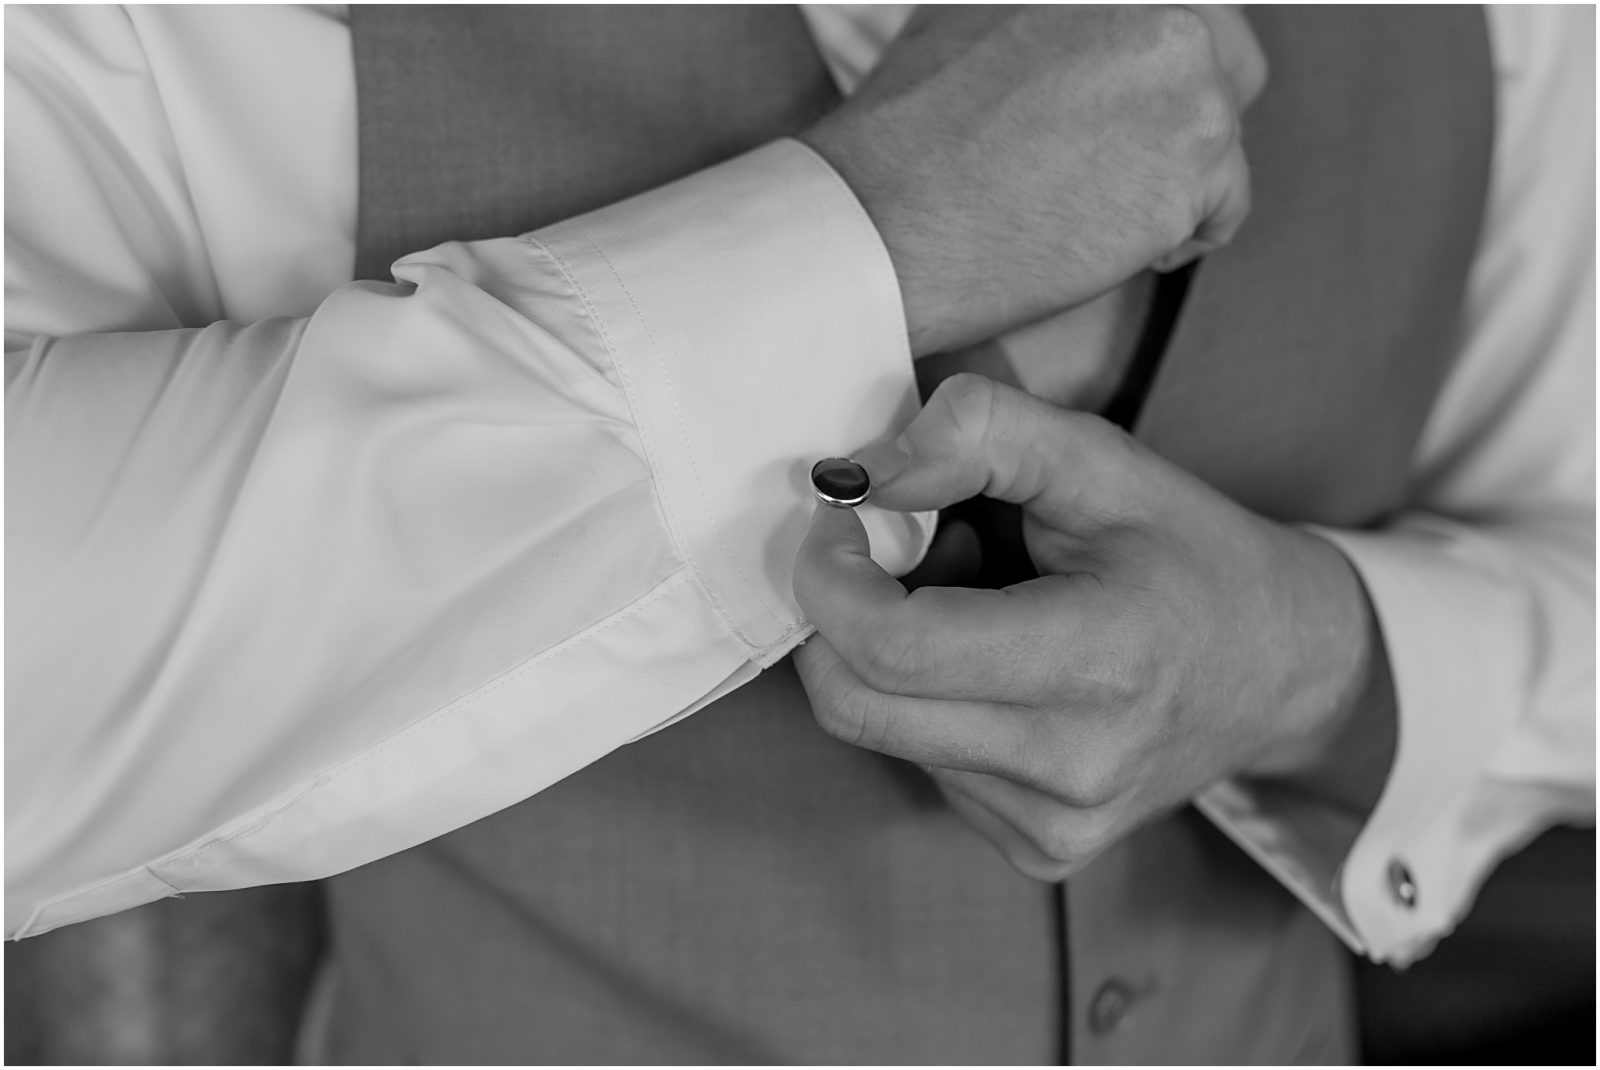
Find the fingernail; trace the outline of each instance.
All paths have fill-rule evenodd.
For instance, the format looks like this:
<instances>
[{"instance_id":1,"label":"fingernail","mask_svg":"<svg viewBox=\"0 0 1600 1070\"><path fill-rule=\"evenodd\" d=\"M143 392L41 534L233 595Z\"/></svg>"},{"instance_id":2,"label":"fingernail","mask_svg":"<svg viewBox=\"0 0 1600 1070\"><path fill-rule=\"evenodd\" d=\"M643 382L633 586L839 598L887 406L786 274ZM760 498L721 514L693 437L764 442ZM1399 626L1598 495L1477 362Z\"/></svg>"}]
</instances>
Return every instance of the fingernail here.
<instances>
[{"instance_id":1,"label":"fingernail","mask_svg":"<svg viewBox=\"0 0 1600 1070\"><path fill-rule=\"evenodd\" d=\"M911 453L903 438L898 437L890 441L873 446L859 452L854 459L867 470L875 487L881 487L898 477L910 465Z\"/></svg>"}]
</instances>

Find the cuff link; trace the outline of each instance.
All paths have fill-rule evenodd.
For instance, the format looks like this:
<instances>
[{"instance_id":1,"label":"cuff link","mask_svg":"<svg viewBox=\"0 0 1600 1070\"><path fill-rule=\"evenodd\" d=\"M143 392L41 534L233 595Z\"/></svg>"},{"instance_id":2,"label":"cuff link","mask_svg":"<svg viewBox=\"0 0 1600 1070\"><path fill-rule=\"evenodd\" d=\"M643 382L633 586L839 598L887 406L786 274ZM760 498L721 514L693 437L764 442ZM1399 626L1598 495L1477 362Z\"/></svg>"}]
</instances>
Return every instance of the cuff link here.
<instances>
[{"instance_id":1,"label":"cuff link","mask_svg":"<svg viewBox=\"0 0 1600 1070\"><path fill-rule=\"evenodd\" d=\"M870 495L871 483L867 471L860 465L850 459L834 457L818 461L811 470L812 491L819 501L829 505L843 507L855 507L865 502Z\"/></svg>"},{"instance_id":2,"label":"cuff link","mask_svg":"<svg viewBox=\"0 0 1600 1070\"><path fill-rule=\"evenodd\" d=\"M1406 865L1398 859L1392 859L1389 864L1387 874L1390 893L1394 900L1401 906L1407 909L1414 909L1417 903L1418 891L1414 878Z\"/></svg>"}]
</instances>

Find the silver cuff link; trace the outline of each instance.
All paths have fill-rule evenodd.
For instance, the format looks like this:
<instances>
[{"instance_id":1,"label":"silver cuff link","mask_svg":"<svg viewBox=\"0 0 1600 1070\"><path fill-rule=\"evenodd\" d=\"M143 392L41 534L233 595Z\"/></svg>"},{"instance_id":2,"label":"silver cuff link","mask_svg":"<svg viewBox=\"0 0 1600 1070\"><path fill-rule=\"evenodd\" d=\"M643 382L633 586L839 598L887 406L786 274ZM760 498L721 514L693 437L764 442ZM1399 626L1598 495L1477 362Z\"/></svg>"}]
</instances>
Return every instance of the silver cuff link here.
<instances>
[{"instance_id":1,"label":"silver cuff link","mask_svg":"<svg viewBox=\"0 0 1600 1070\"><path fill-rule=\"evenodd\" d=\"M870 477L863 467L850 459L834 457L818 461L811 470L812 491L819 501L829 505L843 507L855 507L865 502L869 497L871 486Z\"/></svg>"}]
</instances>

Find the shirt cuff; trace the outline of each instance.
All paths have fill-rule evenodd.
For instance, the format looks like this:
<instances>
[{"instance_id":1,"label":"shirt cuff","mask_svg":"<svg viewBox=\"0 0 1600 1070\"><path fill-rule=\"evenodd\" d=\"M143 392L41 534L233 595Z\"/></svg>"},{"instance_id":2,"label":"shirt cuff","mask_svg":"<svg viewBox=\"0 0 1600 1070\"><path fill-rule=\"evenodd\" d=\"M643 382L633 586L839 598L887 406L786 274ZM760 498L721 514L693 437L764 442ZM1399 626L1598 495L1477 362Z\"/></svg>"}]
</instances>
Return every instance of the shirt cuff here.
<instances>
[{"instance_id":1,"label":"shirt cuff","mask_svg":"<svg viewBox=\"0 0 1600 1070\"><path fill-rule=\"evenodd\" d=\"M1342 550L1362 577L1385 637L1397 701L1398 740L1390 775L1375 810L1359 833L1339 875L1339 892L1365 952L1374 960L1406 964L1426 954L1465 915L1490 859L1477 849L1475 794L1496 751L1511 730L1524 696L1522 682L1532 667L1533 612L1526 589L1498 573L1475 548L1472 535L1447 522L1417 516L1400 529L1377 533L1315 529Z\"/></svg>"},{"instance_id":2,"label":"shirt cuff","mask_svg":"<svg viewBox=\"0 0 1600 1070\"><path fill-rule=\"evenodd\" d=\"M1380 800L1370 815L1353 814L1285 785L1229 781L1214 786L1197 799L1197 806L1255 859L1283 882L1354 950L1375 960L1404 965L1425 955L1465 912L1489 863L1476 796L1486 767L1512 724L1529 658L1526 607L1518 605L1519 592L1472 553L1471 538L1448 525L1417 518L1403 529L1374 533L1308 528L1336 545L1358 570L1379 619L1394 680L1398 722L1397 751Z\"/></svg>"},{"instance_id":3,"label":"shirt cuff","mask_svg":"<svg viewBox=\"0 0 1600 1070\"><path fill-rule=\"evenodd\" d=\"M757 666L779 660L811 632L791 594L792 568L812 507L809 467L823 456L845 456L903 427L916 411L918 399L897 280L885 246L853 193L827 163L799 141L781 140L689 178L526 236L547 251L583 302L630 406L671 538L718 616ZM877 561L896 575L910 571L931 542L935 514L894 514L869 505L860 508Z\"/></svg>"}]
</instances>

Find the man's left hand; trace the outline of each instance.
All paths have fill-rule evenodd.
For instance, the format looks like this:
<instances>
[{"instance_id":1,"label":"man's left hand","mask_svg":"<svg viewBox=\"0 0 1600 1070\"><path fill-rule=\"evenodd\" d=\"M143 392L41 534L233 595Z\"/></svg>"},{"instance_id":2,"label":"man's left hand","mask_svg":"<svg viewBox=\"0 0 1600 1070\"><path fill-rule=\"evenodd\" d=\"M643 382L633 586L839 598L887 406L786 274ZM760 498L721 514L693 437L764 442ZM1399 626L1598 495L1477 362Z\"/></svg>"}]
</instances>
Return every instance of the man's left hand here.
<instances>
[{"instance_id":1,"label":"man's left hand","mask_svg":"<svg viewBox=\"0 0 1600 1070\"><path fill-rule=\"evenodd\" d=\"M858 456L873 478L873 503L895 510L938 509L980 493L1022 506L1027 547L1041 578L1000 590L926 586L910 592L871 561L864 529L852 510L820 505L799 556L793 581L796 598L819 633L794 655L820 725L843 741L922 764L952 802L1023 873L1059 881L1118 838L1229 775L1315 778L1389 681L1370 606L1355 571L1329 542L1250 513L1098 417L1062 409L976 375L947 379L899 439Z\"/></svg>"}]
</instances>

